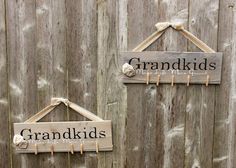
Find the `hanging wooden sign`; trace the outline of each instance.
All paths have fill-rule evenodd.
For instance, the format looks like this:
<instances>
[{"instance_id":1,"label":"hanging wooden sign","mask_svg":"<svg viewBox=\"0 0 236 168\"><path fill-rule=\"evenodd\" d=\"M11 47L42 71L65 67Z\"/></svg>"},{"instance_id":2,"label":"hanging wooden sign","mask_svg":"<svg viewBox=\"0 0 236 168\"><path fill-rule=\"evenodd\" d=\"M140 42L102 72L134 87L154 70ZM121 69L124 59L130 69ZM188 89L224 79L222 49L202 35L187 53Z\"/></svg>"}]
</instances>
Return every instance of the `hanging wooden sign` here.
<instances>
[{"instance_id":1,"label":"hanging wooden sign","mask_svg":"<svg viewBox=\"0 0 236 168\"><path fill-rule=\"evenodd\" d=\"M123 83L155 83L159 86L159 83L171 83L172 87L176 83L186 83L188 87L190 83L191 84L204 84L208 87L208 84L220 84L221 78L222 57L222 53L217 53L203 42L187 30L179 23L162 22L155 25L157 30L146 39L142 42L130 52L122 52L121 55L122 76L121 76ZM144 50L160 37L163 35L166 30L171 27L193 43L205 53L195 52L169 52L147 51L143 52Z\"/></svg>"},{"instance_id":2,"label":"hanging wooden sign","mask_svg":"<svg viewBox=\"0 0 236 168\"><path fill-rule=\"evenodd\" d=\"M122 61L122 65L130 65L134 68L135 72L131 75L122 74L122 81L125 83L146 83L148 78L148 83L173 83L184 83L205 84L208 79L209 84L219 84L221 80L222 53L186 53L168 52L148 51L143 52L121 52Z\"/></svg>"},{"instance_id":3,"label":"hanging wooden sign","mask_svg":"<svg viewBox=\"0 0 236 168\"><path fill-rule=\"evenodd\" d=\"M35 115L23 123L14 123L14 133L15 135L13 141L15 145L17 152L22 153L34 153L36 154L40 152L51 152L52 155L55 152L69 152L73 153L79 151L82 155L84 151L111 151L113 147L112 142L111 120L103 120L97 116L83 108L65 99L58 98L54 98L51 104ZM94 121L77 121L55 122L36 122L40 119L46 115L62 102L84 116Z\"/></svg>"}]
</instances>

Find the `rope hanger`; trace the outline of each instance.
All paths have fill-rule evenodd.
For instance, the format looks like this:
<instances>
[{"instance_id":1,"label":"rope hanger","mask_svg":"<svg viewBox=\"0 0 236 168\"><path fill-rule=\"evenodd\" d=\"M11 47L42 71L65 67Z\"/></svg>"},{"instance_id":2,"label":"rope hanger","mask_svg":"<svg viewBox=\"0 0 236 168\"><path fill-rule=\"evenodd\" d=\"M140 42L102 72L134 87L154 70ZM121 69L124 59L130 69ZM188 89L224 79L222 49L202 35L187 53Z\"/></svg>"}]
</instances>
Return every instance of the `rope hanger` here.
<instances>
[{"instance_id":1,"label":"rope hanger","mask_svg":"<svg viewBox=\"0 0 236 168\"><path fill-rule=\"evenodd\" d=\"M179 32L187 39L189 40L205 53L214 53L216 52L212 49L202 41L195 36L184 28L184 26L180 23L162 22L158 23L154 26L158 29L155 32L148 37L131 51L136 52L141 52L147 48L149 46L163 35L168 28L170 28L170 27Z\"/></svg>"},{"instance_id":2,"label":"rope hanger","mask_svg":"<svg viewBox=\"0 0 236 168\"><path fill-rule=\"evenodd\" d=\"M42 118L48 114L57 106L62 103L67 106L74 110L85 117L93 121L105 121L91 112L81 107L74 103L69 101L68 99L60 98L52 98L51 101L50 105L47 106L43 109L37 113L27 120L26 119L25 123L31 123L39 121Z\"/></svg>"}]
</instances>

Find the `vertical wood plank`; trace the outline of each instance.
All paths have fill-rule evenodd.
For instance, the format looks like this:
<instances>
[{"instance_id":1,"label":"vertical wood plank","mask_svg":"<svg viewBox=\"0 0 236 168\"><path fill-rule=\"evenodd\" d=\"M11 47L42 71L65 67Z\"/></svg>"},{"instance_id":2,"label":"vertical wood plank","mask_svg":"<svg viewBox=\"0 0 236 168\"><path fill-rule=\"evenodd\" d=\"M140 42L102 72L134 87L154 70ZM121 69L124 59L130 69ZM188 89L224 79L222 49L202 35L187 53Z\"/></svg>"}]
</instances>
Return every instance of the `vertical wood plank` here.
<instances>
[{"instance_id":1,"label":"vertical wood plank","mask_svg":"<svg viewBox=\"0 0 236 168\"><path fill-rule=\"evenodd\" d=\"M66 1L67 11L66 18L67 16L67 50L68 60L67 58L68 66L68 97L70 101L77 103L81 106L91 111L96 113L97 109L97 102L96 98L97 94L97 1L93 0L88 1L86 0L79 1L76 0L72 1ZM97 167L97 154L89 152L91 153L86 153L82 156L78 153L73 154L75 155L70 155L70 166L73 167L83 166L88 167ZM69 109L69 120L85 120L85 118L81 116Z\"/></svg>"},{"instance_id":2,"label":"vertical wood plank","mask_svg":"<svg viewBox=\"0 0 236 168\"><path fill-rule=\"evenodd\" d=\"M9 57L8 61L9 67L9 82L11 121L12 123L17 122L22 122L37 111L37 91L35 58L35 1L24 1L21 0L17 1L7 1L6 9L7 27L7 47L8 45L7 53ZM35 165L36 160L38 159L37 156L24 154L20 155L15 153L14 148L11 148L12 154L12 167L39 167L39 165Z\"/></svg>"},{"instance_id":3,"label":"vertical wood plank","mask_svg":"<svg viewBox=\"0 0 236 168\"><path fill-rule=\"evenodd\" d=\"M0 94L0 128L1 132L0 137L0 167L10 167L11 162L10 157L10 146L9 123L9 116L8 95L8 80L7 67L6 42L6 33L5 6L5 0L0 0L0 87L1 85Z\"/></svg>"},{"instance_id":4,"label":"vertical wood plank","mask_svg":"<svg viewBox=\"0 0 236 168\"><path fill-rule=\"evenodd\" d=\"M127 84L127 107L126 144L126 153L127 157L126 162L126 167L163 167L163 155L164 151L163 136L162 114L160 114L156 106L157 98L157 89L155 85L131 84ZM155 26L154 26L157 21L157 14L158 8L157 1L143 1L133 0L128 2L128 45L129 51L141 42L155 30ZM156 43L155 43L147 49L149 50L157 50Z\"/></svg>"},{"instance_id":5,"label":"vertical wood plank","mask_svg":"<svg viewBox=\"0 0 236 168\"><path fill-rule=\"evenodd\" d=\"M185 129L185 120L186 98L186 85L180 85L170 86L170 84L165 84L157 87L157 103L158 107L159 119L163 123L159 125L164 127L160 129L162 136L160 139L163 143L161 149L164 150L162 160L164 168L172 167L173 168L184 167L184 161L185 157L184 153L185 147L184 133ZM179 0L171 1L166 1L162 0L158 2L158 22L166 21L177 22L182 23L186 27L188 20L188 2ZM187 50L187 40L182 36L175 31L170 28L164 35L161 40L161 44L158 48L159 50L176 51L181 51L183 52Z\"/></svg>"},{"instance_id":6,"label":"vertical wood plank","mask_svg":"<svg viewBox=\"0 0 236 168\"><path fill-rule=\"evenodd\" d=\"M230 45L232 42L232 46L227 47L231 57L231 62L230 81L230 86L229 93L230 91L229 106L228 114L229 116L228 118L229 122L229 131L228 146L229 150L227 168L231 167L235 167L236 163L236 158L235 160L236 152L236 147L235 143L236 135L236 118L235 120L236 115L235 110L236 112L236 70L235 66L236 62L236 58L235 53L236 53L235 48L235 44L236 34L235 36L236 30L235 32L236 22L235 1L226 1L226 6L222 6L230 8L224 13L228 13L228 17L227 18L231 25L229 28L230 38L228 39L226 35L225 40L230 40ZM226 46L227 42L223 44ZM226 54L228 55L228 51Z\"/></svg>"},{"instance_id":7,"label":"vertical wood plank","mask_svg":"<svg viewBox=\"0 0 236 168\"><path fill-rule=\"evenodd\" d=\"M125 157L125 128L126 106L126 91L123 85L119 80L118 74L120 70L118 65L119 59L119 50L125 50L127 46L127 5L127 0L113 1L115 0L109 0L107 1L97 1L98 3L98 50L97 91L97 99L98 115L103 118L112 120L113 136L113 152L102 153L98 155L98 167L102 168L107 167L115 167L120 168L124 167Z\"/></svg>"},{"instance_id":8,"label":"vertical wood plank","mask_svg":"<svg viewBox=\"0 0 236 168\"><path fill-rule=\"evenodd\" d=\"M187 99L186 128L186 133L185 142L186 148L185 153L186 157L185 163L185 167L212 167L213 139L214 122L215 104L215 86L211 86L207 87L203 85L201 86L192 86L188 88L187 95ZM189 30L213 49L217 50L217 42L218 20L218 15L219 1L208 1L210 0L201 1L200 5L199 2L200 1L190 0L189 9ZM189 45L188 51L200 51L194 45L190 44ZM208 7L206 11L206 6ZM198 98L202 98L199 100Z\"/></svg>"},{"instance_id":9,"label":"vertical wood plank","mask_svg":"<svg viewBox=\"0 0 236 168\"><path fill-rule=\"evenodd\" d=\"M233 52L233 44L234 38L232 35L234 32L234 19L233 21L234 15L233 16L234 5L233 7L231 1L225 0L223 1L221 0L219 4L220 4L219 15L219 20L218 43L218 51L223 52L223 61L222 78L221 83L216 89L216 101L215 110L214 137L213 160L213 168L222 168L226 167L229 162L229 152L231 148L227 143L233 144L229 137L230 134L229 129L229 123L232 121L233 115L234 111L229 111L230 89L228 88L233 88L231 81L231 75L233 64L232 60ZM232 118L229 118L230 115Z\"/></svg>"},{"instance_id":10,"label":"vertical wood plank","mask_svg":"<svg viewBox=\"0 0 236 168\"><path fill-rule=\"evenodd\" d=\"M37 48L36 53L37 57L37 81L38 103L38 110L43 108L50 103L51 97L67 97L67 72L66 49L66 22L65 13L66 9L64 0L56 1L51 1L39 0L36 4L37 35ZM52 157L50 153L44 153L40 155L38 160L40 167L68 167L68 157L67 153L55 153ZM66 108L63 104L58 107L52 113L43 118L42 121L63 121L67 119Z\"/></svg>"},{"instance_id":11,"label":"vertical wood plank","mask_svg":"<svg viewBox=\"0 0 236 168\"><path fill-rule=\"evenodd\" d=\"M83 14L83 1L78 1L74 0L76 1L66 1L66 8L67 8L66 12L67 24L67 38L68 42L66 48L67 46L67 52L68 58L67 62L68 66L68 99L73 102L77 103L82 106L86 105L85 104L84 100L85 96L85 89L84 84L86 85L87 80L85 83L83 76L85 72L84 70L83 72L85 66L83 60L84 62L84 50L88 49L87 48L87 45L82 46L83 40L87 41L83 37L84 35L82 30L84 25ZM75 153L72 155L70 155L70 167L83 166L85 167L85 155L80 155L80 153ZM69 120L82 120L85 118L73 112L73 110L69 109Z\"/></svg>"}]
</instances>

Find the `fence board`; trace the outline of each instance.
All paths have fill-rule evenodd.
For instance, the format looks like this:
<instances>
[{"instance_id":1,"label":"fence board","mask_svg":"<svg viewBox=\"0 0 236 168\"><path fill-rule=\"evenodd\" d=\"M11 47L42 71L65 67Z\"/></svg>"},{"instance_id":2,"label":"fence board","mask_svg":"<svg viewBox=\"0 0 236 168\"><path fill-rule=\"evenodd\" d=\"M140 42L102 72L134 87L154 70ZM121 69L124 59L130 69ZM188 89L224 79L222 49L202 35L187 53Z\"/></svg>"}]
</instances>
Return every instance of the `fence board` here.
<instances>
[{"instance_id":1,"label":"fence board","mask_svg":"<svg viewBox=\"0 0 236 168\"><path fill-rule=\"evenodd\" d=\"M7 1L6 11L7 13L7 44L8 48L7 51L9 63L10 63L9 68L9 95L11 114L11 122L21 122L25 120L30 116L37 111L37 87L36 78L35 57L31 56L35 54L35 1L23 1ZM35 165L35 163L38 158L33 155L19 155L15 154L14 148L12 148L12 167L19 167L19 165L22 167L39 167L39 165Z\"/></svg>"},{"instance_id":2,"label":"fence board","mask_svg":"<svg viewBox=\"0 0 236 168\"><path fill-rule=\"evenodd\" d=\"M230 114L229 107L230 93L230 89L227 89L232 87L230 82L232 67L228 65L233 65L232 60L232 44L234 40L233 33L233 8L234 7L230 6L232 1L220 1L219 18L218 44L218 50L222 52L224 56L223 59L222 80L222 84L216 88L216 99L215 114L214 133L213 164L213 168L222 168L226 167L227 163L229 160L229 156L228 149L231 147L228 147L228 139L230 142L229 133L229 127L230 117L229 119Z\"/></svg>"},{"instance_id":3,"label":"fence board","mask_svg":"<svg viewBox=\"0 0 236 168\"><path fill-rule=\"evenodd\" d=\"M64 14L65 12L65 4L63 0L59 1L48 1L42 0L36 2L36 11L37 33L37 74L38 96L38 110L40 110L50 103L51 97L66 97L67 93L67 87L66 83L67 79L66 66L66 50L65 23L66 23ZM59 153L52 156L49 153L39 154L40 159L38 160L41 167L52 167L67 166L68 165L67 154L63 153ZM54 112L48 115L41 120L43 121L60 121L66 119L66 108L60 105L60 109L55 109Z\"/></svg>"},{"instance_id":4,"label":"fence board","mask_svg":"<svg viewBox=\"0 0 236 168\"><path fill-rule=\"evenodd\" d=\"M186 128L190 128L186 130L186 140L188 147L185 152L186 156L185 166L188 167L196 166L205 167L212 167L212 157L213 135L214 116L215 94L215 86L211 86L207 87L203 86L200 87L196 86L194 87L190 87L187 92L189 96L187 97L188 103L187 109L191 112L187 113L186 124ZM190 1L189 26L189 30L198 37L211 47L216 50L217 48L217 38L218 16L218 1L202 1L200 5L198 1L192 0ZM189 51L198 51L195 46L191 45L189 47ZM193 103L197 97L201 97L201 100L199 100L199 104L197 103ZM211 7L206 11L202 10L207 6ZM195 132L195 134L191 133Z\"/></svg>"},{"instance_id":5,"label":"fence board","mask_svg":"<svg viewBox=\"0 0 236 168\"><path fill-rule=\"evenodd\" d=\"M75 102L87 109L93 112L97 111L96 104L97 106L96 98L97 92L97 88L96 86L97 80L96 76L97 70L97 19L96 10L97 4L95 0L89 1L79 1L76 0L72 1L66 1L67 11L66 10L67 24L67 53L68 57L67 61L68 67L68 98L73 102ZM85 153L85 155L81 155L77 153L70 155L70 167L74 167L92 165L97 165L97 156L93 153ZM72 120L84 120L85 118L73 112L70 108L69 119Z\"/></svg>"},{"instance_id":6,"label":"fence board","mask_svg":"<svg viewBox=\"0 0 236 168\"><path fill-rule=\"evenodd\" d=\"M158 160L157 156L159 149L155 150L157 145L156 146L156 141L158 141L157 135L156 124L156 116L157 111L155 106L156 104L156 89L155 85L151 85L147 86L143 84L127 84L127 114L126 137L126 167L151 167L156 166ZM150 1L132 0L128 2L128 50L132 50L139 43L151 34L155 29L155 24L157 20L157 15L154 11L157 11L157 4L154 0ZM156 46L153 45L147 49L151 50L156 50ZM153 12L153 15L149 15L152 13Z\"/></svg>"},{"instance_id":7,"label":"fence board","mask_svg":"<svg viewBox=\"0 0 236 168\"><path fill-rule=\"evenodd\" d=\"M180 167L184 167L184 158L185 160L184 151L184 132L185 118L186 96L186 85L176 85L172 87L168 84L159 86L157 91L158 97L162 99L156 101L162 103L162 107L159 112L163 113L163 119L164 145L164 159L163 166L164 168L171 167L176 168ZM186 27L188 20L188 1L175 0L168 4L168 1L161 0L159 1L158 14L158 21L166 21L181 22ZM180 51L185 52L187 49L187 40L181 35L174 31L175 30L169 29L164 35L162 42L162 46L160 46L159 50L176 51Z\"/></svg>"},{"instance_id":8,"label":"fence board","mask_svg":"<svg viewBox=\"0 0 236 168\"><path fill-rule=\"evenodd\" d=\"M119 68L118 64L119 56L119 51L126 49L127 45L127 36L126 38L127 27L126 23L127 21L126 14L127 4L127 0L113 1L115 0L110 0L106 1L98 1L98 35L98 59L97 82L97 107L98 115L104 119L112 119L113 135L113 153L100 153L98 156L98 168L111 167L115 167L120 168L125 167L125 129L126 107L126 91L124 87L121 82L119 82L118 74Z\"/></svg>"},{"instance_id":9,"label":"fence board","mask_svg":"<svg viewBox=\"0 0 236 168\"><path fill-rule=\"evenodd\" d=\"M6 28L5 21L6 23L5 16L5 0L1 0L0 3L0 83L1 87L0 92L0 116L1 114L0 121L0 128L1 132L0 139L0 156L1 158L0 163L0 167L10 167L11 162L10 159L10 147L9 138L10 140L9 131L10 133L9 126L9 116L8 95L8 85L7 64L7 57L6 52L7 48L6 43Z\"/></svg>"}]
</instances>

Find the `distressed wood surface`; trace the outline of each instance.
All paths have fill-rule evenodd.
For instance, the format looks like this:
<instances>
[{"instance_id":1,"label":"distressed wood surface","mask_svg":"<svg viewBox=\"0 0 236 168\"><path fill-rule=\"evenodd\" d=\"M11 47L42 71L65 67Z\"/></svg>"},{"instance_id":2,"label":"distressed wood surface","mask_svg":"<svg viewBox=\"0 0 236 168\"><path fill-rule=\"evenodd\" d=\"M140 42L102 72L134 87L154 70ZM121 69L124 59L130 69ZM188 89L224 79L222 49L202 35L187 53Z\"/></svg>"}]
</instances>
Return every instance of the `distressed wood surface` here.
<instances>
[{"instance_id":1,"label":"distressed wood surface","mask_svg":"<svg viewBox=\"0 0 236 168\"><path fill-rule=\"evenodd\" d=\"M228 144L232 142L228 136L230 135L229 128L230 122L232 121L234 112L230 110L229 105L230 96L231 88L236 86L232 86L231 79L231 74L233 62L232 63L233 57L233 41L235 41L234 37L232 36L234 27L234 19L233 12L234 8L232 5L232 1L224 0L220 0L219 15L218 41L218 51L223 52L224 57L223 58L222 81L221 85L216 88L216 99L215 112L214 133L214 137L213 160L213 168L225 168L228 162L228 167L232 167L229 157L230 156L229 149L231 149L231 144L229 147Z\"/></svg>"},{"instance_id":2,"label":"distressed wood surface","mask_svg":"<svg viewBox=\"0 0 236 168\"><path fill-rule=\"evenodd\" d=\"M6 1L6 8L7 30L7 51L9 67L8 66L9 84L9 90L10 118L11 124L14 122L21 122L28 118L31 114L37 111L37 91L36 72L37 74L35 63L35 32L35 1L21 1ZM37 157L33 155L29 155L25 154L21 155L16 154L14 149L11 147L12 159L11 167L39 167L39 165L34 165L37 161ZM13 132L10 133L13 135Z\"/></svg>"},{"instance_id":3,"label":"distressed wood surface","mask_svg":"<svg viewBox=\"0 0 236 168\"><path fill-rule=\"evenodd\" d=\"M5 16L6 18L5 11L5 0L1 0L0 3L0 87L1 85L0 92L0 128L1 132L0 139L0 158L1 156L0 163L0 167L10 167L11 163L10 152L10 139L9 135L10 131L9 118L9 110L8 87L7 58L7 47L6 42L7 44L6 33L6 28L5 21L6 23Z\"/></svg>"},{"instance_id":4,"label":"distressed wood surface","mask_svg":"<svg viewBox=\"0 0 236 168\"><path fill-rule=\"evenodd\" d=\"M158 158L158 153L161 152L157 147L156 142L158 142L159 138L156 126L157 121L156 118L157 111L155 106L156 102L156 89L155 85L151 85L147 86L142 84L141 85L129 84L127 86L127 105L126 146L126 167L156 167L157 164L161 165ZM157 15L156 11L158 10L157 6L153 0L149 1L136 0L128 1L128 51L130 51L138 44L151 34L155 29L154 25L157 20ZM153 45L148 48L148 50L155 50L158 48ZM151 16L150 10L153 12Z\"/></svg>"},{"instance_id":5,"label":"distressed wood surface","mask_svg":"<svg viewBox=\"0 0 236 168\"><path fill-rule=\"evenodd\" d=\"M97 70L97 16L96 14L97 10L97 2L94 0L87 1L85 0L75 0L71 1L66 1L66 5L67 11L66 10L67 26L67 51L68 59L67 57L68 71L68 98L72 101L76 103L91 111L96 112L97 110L96 106L97 106L96 96L97 94L97 80L96 76ZM82 167L88 165L97 165L97 156L93 154L86 153L82 156L76 152L74 155L70 155L70 167ZM69 109L71 113L69 113L69 120L84 120L85 118L79 115L72 112L74 110Z\"/></svg>"},{"instance_id":6,"label":"distressed wood surface","mask_svg":"<svg viewBox=\"0 0 236 168\"><path fill-rule=\"evenodd\" d=\"M145 167L178 168L183 167L232 168L236 166L235 151L235 134L236 130L235 121L235 31L235 0L204 0L200 2L196 0L185 1L181 0L152 0L148 1L140 0L69 0L16 0L0 0L0 108L1 117L0 154L0 165L13 168L18 167L79 167L94 168L115 167L119 168L130 167ZM123 85L120 79L119 52L130 51L138 44L156 30L154 24L161 21L182 22L186 28L216 51L223 52L222 80L219 86L176 85L162 84L157 87L153 84L148 85L140 84L133 84ZM49 104L51 97L64 97L95 113L101 118L112 120L113 141L114 147L113 152L87 153L81 156L78 152L73 155L65 153L55 153L53 157L49 154L45 153L35 156L30 154L16 154L12 144L14 122L22 122ZM182 36L170 29L147 50L155 50L185 52L196 52L200 51ZM86 119L71 111L62 105L55 109L55 112L43 118L42 121L83 120Z\"/></svg>"},{"instance_id":7,"label":"distressed wood surface","mask_svg":"<svg viewBox=\"0 0 236 168\"><path fill-rule=\"evenodd\" d=\"M213 143L214 118L215 108L215 86L211 86L207 87L203 86L196 86L190 87L187 91L187 100L186 127L185 140L187 146L185 151L186 155L185 166L188 167L213 167L212 163ZM217 39L218 17L218 9L219 1L214 1L204 0L199 5L199 1L191 0L189 8L189 31L194 34L209 45L212 49L217 50ZM188 50L191 51L199 51L196 47L189 43ZM197 99L200 97L201 99L196 103L195 99ZM209 6L208 10L204 10L206 6Z\"/></svg>"},{"instance_id":8,"label":"distressed wood surface","mask_svg":"<svg viewBox=\"0 0 236 168\"><path fill-rule=\"evenodd\" d=\"M185 143L184 139L185 133L185 118L186 96L186 85L175 85L172 88L169 84L167 85L160 85L160 87L157 87L158 99L157 97L158 113L162 118L161 122L163 127L160 134L163 134L163 146L164 152L163 161L163 165L159 166L166 168L171 167L176 168L180 167L184 167L185 154L184 153ZM175 0L170 3L170 1L160 0L158 3L158 22L166 21L180 22L187 28L188 19L188 1ZM158 50L167 51L187 52L187 40L180 34L176 32L171 29L166 32L158 45L161 44L158 48Z\"/></svg>"},{"instance_id":9,"label":"distressed wood surface","mask_svg":"<svg viewBox=\"0 0 236 168\"><path fill-rule=\"evenodd\" d=\"M67 81L66 40L66 26L65 13L66 9L64 0L56 1L51 1L41 0L36 2L36 15L37 31L36 35L37 39L37 66L38 106L38 111L45 107L45 106L49 104L51 97L67 97ZM67 153L59 153L52 156L48 153L46 153L39 156L38 162L41 167L58 167L62 166L67 167L68 165ZM42 121L63 121L67 119L66 108L62 105L56 108L54 113L52 113L42 119Z\"/></svg>"},{"instance_id":10,"label":"distressed wood surface","mask_svg":"<svg viewBox=\"0 0 236 168\"><path fill-rule=\"evenodd\" d=\"M121 77L124 83L147 83L147 72L150 74L149 79L149 83L157 83L157 75L160 75L159 83L172 83L172 75L174 75L173 83L187 83L188 75L190 76L189 83L192 84L206 84L207 80L207 76L209 75L208 84L220 84L221 79L222 53L190 53L160 52L149 52L121 52L122 62L120 66L122 68L122 64L128 63L133 66L136 72L136 75L132 77L128 77L123 74ZM189 69L185 67L189 63ZM211 66L214 65L215 69L213 70ZM203 68L205 65L205 69Z\"/></svg>"},{"instance_id":11,"label":"distressed wood surface","mask_svg":"<svg viewBox=\"0 0 236 168\"><path fill-rule=\"evenodd\" d=\"M126 138L125 131L126 121L125 123L126 113L126 89L118 79L119 62L119 50L127 50L127 0L121 0L117 1L111 0L106 1L100 0L102 1L97 1L98 19L98 26L97 30L98 42L97 59L98 57L97 82L97 114L104 119L112 120L113 136L113 144L114 144L112 153L100 153L98 156L98 167L103 168L114 167L121 168L125 167L126 155L124 154L126 149L125 138Z\"/></svg>"}]
</instances>

